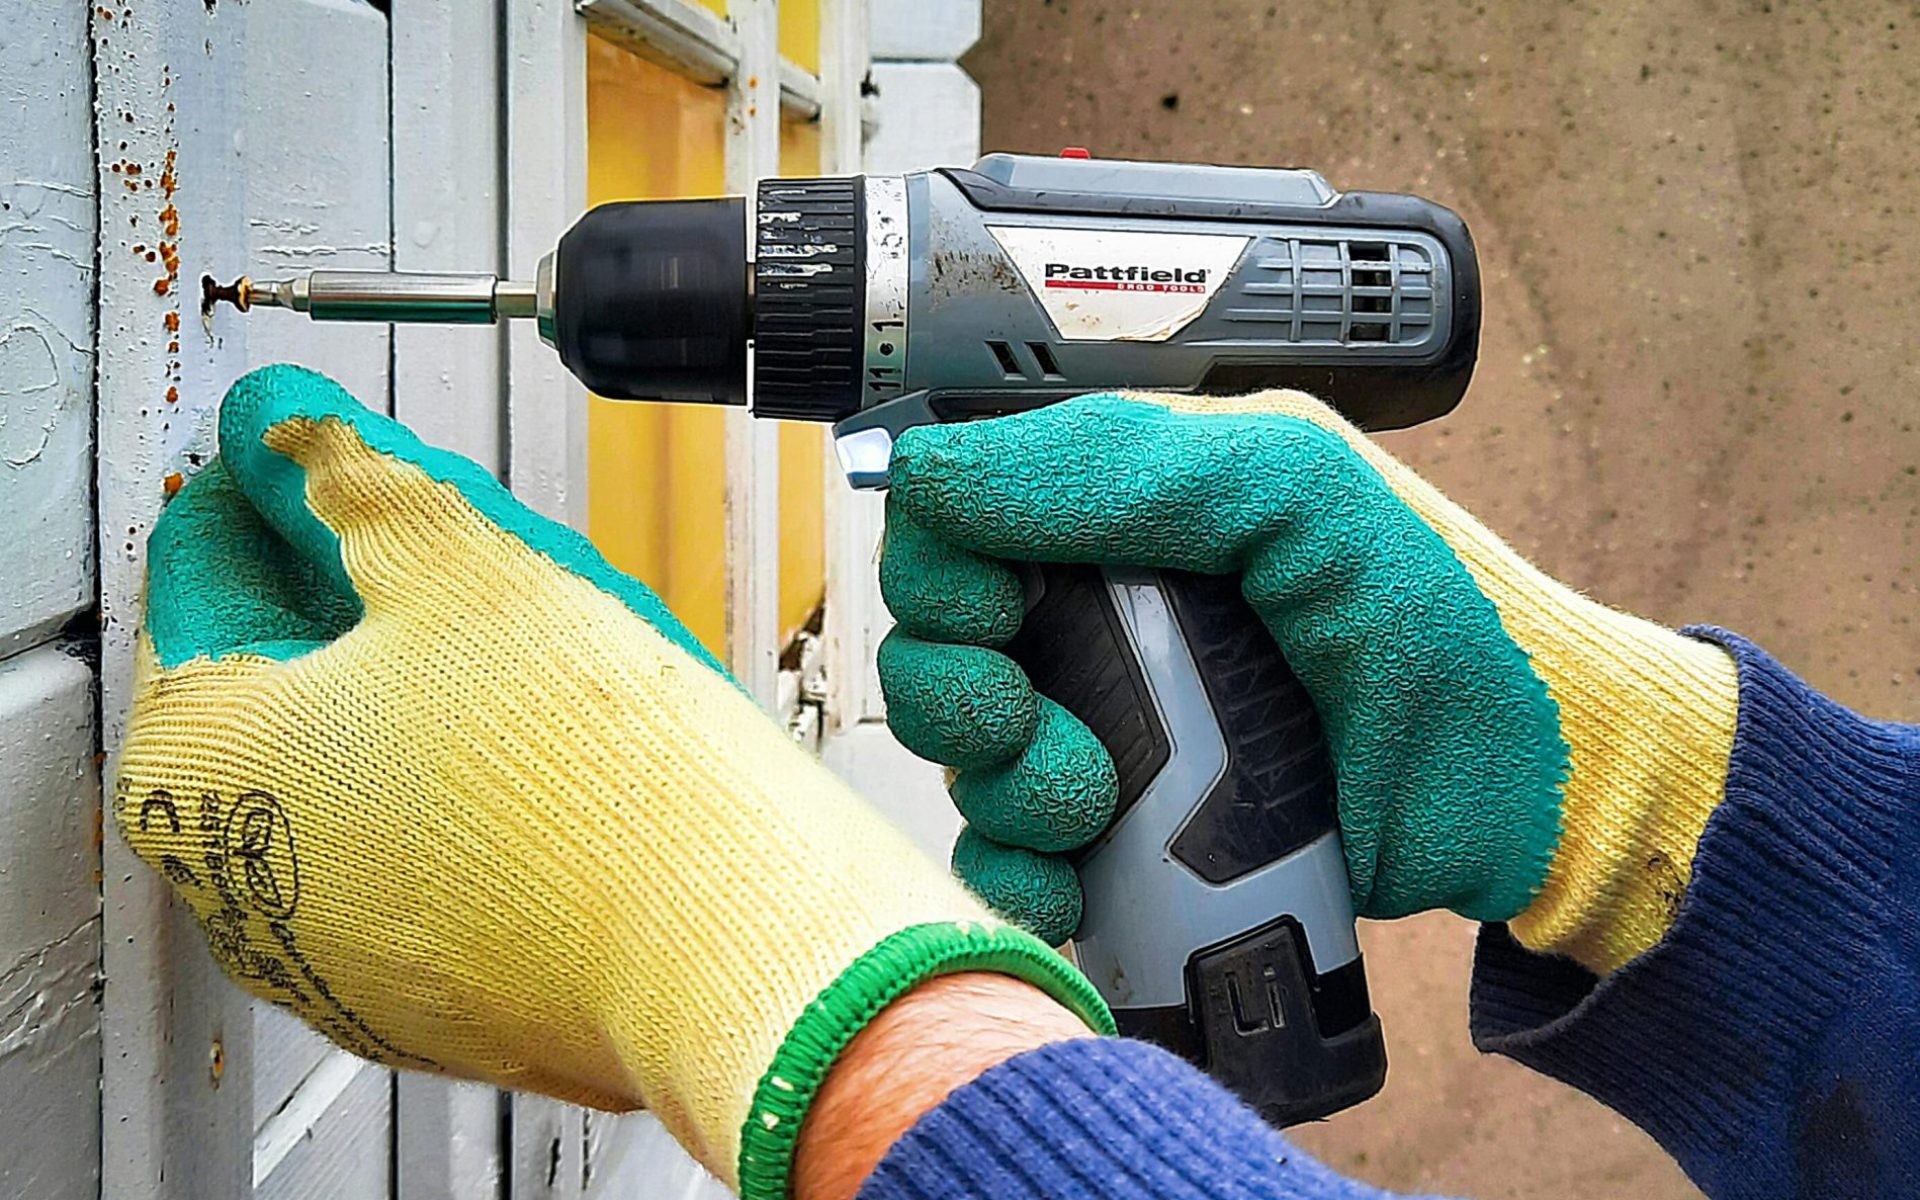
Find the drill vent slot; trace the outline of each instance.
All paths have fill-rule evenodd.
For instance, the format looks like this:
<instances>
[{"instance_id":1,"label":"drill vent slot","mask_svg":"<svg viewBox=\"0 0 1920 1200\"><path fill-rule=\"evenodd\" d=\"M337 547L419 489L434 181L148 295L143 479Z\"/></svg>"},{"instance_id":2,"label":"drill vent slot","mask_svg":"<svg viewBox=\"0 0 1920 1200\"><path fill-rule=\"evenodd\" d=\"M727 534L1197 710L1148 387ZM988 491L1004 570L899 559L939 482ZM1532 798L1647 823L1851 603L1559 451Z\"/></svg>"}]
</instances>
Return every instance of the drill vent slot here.
<instances>
[{"instance_id":1,"label":"drill vent slot","mask_svg":"<svg viewBox=\"0 0 1920 1200\"><path fill-rule=\"evenodd\" d=\"M1027 345L1039 366L1044 378L1051 380L1062 380L1064 376L1049 346L1042 342L1028 342Z\"/></svg>"},{"instance_id":2,"label":"drill vent slot","mask_svg":"<svg viewBox=\"0 0 1920 1200\"><path fill-rule=\"evenodd\" d=\"M1361 240L1331 235L1268 238L1244 271L1235 305L1224 314L1228 321L1261 324L1261 335L1299 344L1395 347L1418 347L1434 337L1436 316L1435 252L1425 240Z\"/></svg>"},{"instance_id":3,"label":"drill vent slot","mask_svg":"<svg viewBox=\"0 0 1920 1200\"><path fill-rule=\"evenodd\" d=\"M987 345L995 357L1005 377L1009 379L1024 379L1024 374L1010 344L1003 341L987 341Z\"/></svg>"}]
</instances>

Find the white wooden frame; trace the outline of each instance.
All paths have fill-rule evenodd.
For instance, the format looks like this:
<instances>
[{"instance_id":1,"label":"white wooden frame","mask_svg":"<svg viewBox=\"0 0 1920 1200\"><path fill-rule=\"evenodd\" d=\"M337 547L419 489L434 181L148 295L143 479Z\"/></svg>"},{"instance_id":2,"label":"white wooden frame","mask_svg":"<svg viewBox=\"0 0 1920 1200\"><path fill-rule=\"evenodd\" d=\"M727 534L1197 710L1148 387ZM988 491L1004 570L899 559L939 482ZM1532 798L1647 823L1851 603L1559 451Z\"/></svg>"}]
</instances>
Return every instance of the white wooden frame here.
<instances>
[{"instance_id":1,"label":"white wooden frame","mask_svg":"<svg viewBox=\"0 0 1920 1200\"><path fill-rule=\"evenodd\" d=\"M575 0L575 9L595 31L647 59L703 85L726 88L725 187L752 200L757 179L779 173L781 119L820 119L828 130L853 127L852 150L823 141L823 171L857 170L860 91L864 71L865 11L862 0L821 0L822 75L830 85L778 54L778 0L730 0L725 19L685 0ZM725 428L726 627L729 666L762 706L778 711L797 702L804 689L780 678L779 579L780 490L778 427L731 409ZM579 1195L613 1195L637 1185L649 1196L725 1195L687 1161L674 1168L668 1142L651 1118L608 1119L553 1105L541 1110L534 1141L523 1135L523 1114L536 1103L515 1098L513 1194L550 1194L553 1176L527 1178L524 1169L551 1165L553 1155L537 1153L543 1144L569 1155L579 1146L582 1168L601 1156L615 1165L596 1176L583 1170ZM586 474L569 463L563 475L584 487ZM529 402L516 376L510 406ZM521 469L517 452L512 480L520 493ZM568 1156L559 1174L572 1175L577 1161ZM569 53L569 61L584 72L584 57ZM510 253L510 266L523 269L521 258ZM652 1168L636 1175L636 1166L649 1162Z\"/></svg>"},{"instance_id":2,"label":"white wooden frame","mask_svg":"<svg viewBox=\"0 0 1920 1200\"><path fill-rule=\"evenodd\" d=\"M909 754L890 734L874 665L878 644L892 623L879 594L875 564L883 520L881 498L841 488L830 491L828 581L824 645L827 726L822 744L823 759L936 858L945 859L960 826L938 768ZM864 168L881 175L970 163L979 153L980 121L978 91L956 61L980 35L980 0L868 0L871 39L860 51L878 95L883 116L877 127L829 133L840 145L851 170L864 140Z\"/></svg>"}]
</instances>

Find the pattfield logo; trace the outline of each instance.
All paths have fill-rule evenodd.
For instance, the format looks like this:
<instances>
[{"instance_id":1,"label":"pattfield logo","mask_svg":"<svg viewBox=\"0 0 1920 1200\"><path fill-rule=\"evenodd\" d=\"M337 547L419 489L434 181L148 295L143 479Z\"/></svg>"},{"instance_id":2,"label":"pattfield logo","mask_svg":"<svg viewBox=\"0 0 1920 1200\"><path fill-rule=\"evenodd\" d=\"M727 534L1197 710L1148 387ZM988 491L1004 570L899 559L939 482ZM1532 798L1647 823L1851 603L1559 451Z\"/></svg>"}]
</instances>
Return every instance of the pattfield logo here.
<instances>
[{"instance_id":1,"label":"pattfield logo","mask_svg":"<svg viewBox=\"0 0 1920 1200\"><path fill-rule=\"evenodd\" d=\"M1154 268L1143 266L1079 266L1057 262L1047 262L1044 266L1044 285L1047 289L1202 294L1207 292L1208 268Z\"/></svg>"}]
</instances>

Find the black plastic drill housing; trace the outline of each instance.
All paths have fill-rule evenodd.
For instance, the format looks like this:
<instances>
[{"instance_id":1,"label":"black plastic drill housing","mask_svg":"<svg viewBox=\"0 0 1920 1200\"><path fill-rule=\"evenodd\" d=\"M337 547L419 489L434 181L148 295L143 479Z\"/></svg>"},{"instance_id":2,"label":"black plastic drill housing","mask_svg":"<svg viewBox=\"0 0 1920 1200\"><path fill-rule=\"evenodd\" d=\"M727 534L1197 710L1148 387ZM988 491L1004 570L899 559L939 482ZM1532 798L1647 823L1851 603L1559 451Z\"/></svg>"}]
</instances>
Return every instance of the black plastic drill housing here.
<instances>
[{"instance_id":1,"label":"black plastic drill housing","mask_svg":"<svg viewBox=\"0 0 1920 1200\"><path fill-rule=\"evenodd\" d=\"M612 203L590 209L562 238L555 254L553 343L565 366L592 391L609 399L680 401L741 405L746 402L748 347L751 319L744 199L730 198Z\"/></svg>"}]
</instances>

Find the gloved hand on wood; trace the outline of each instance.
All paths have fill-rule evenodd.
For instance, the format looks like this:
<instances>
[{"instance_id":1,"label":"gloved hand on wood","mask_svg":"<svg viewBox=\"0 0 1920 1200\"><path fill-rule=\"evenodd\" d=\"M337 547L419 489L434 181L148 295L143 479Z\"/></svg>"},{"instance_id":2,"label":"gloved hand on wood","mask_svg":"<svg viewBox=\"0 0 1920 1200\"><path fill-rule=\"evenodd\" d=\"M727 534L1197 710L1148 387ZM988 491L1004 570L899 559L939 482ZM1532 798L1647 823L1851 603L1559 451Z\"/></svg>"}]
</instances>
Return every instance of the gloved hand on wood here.
<instances>
[{"instance_id":1,"label":"gloved hand on wood","mask_svg":"<svg viewBox=\"0 0 1920 1200\"><path fill-rule=\"evenodd\" d=\"M153 531L135 700L114 789L113 812L128 844L168 878L205 927L216 958L251 992L290 1009L349 1050L378 1061L523 1088L607 1109L650 1108L707 1168L749 1196L784 1198L799 1125L836 1055L883 1006L932 975L992 971L1031 981L1102 1032L1111 1020L1085 980L1044 944L996 919L768 719L646 587L612 569L581 535L529 511L474 462L428 447L318 374L273 366L238 381L220 411L220 455L174 499Z\"/></svg>"}]
</instances>

